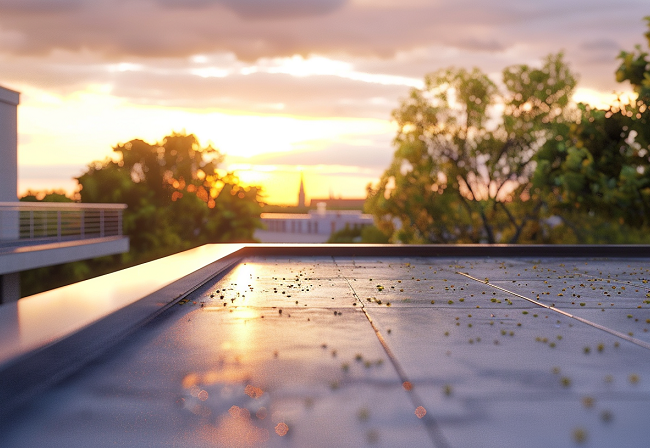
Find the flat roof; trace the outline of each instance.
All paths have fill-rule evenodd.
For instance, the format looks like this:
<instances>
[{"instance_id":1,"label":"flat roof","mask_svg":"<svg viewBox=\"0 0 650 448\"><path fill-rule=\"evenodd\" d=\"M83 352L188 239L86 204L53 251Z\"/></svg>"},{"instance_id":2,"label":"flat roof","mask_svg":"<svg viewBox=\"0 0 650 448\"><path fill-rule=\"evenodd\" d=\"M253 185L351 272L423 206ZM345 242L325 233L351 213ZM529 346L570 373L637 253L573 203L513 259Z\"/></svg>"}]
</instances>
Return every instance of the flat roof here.
<instances>
[{"instance_id":1,"label":"flat roof","mask_svg":"<svg viewBox=\"0 0 650 448\"><path fill-rule=\"evenodd\" d=\"M647 246L502 246L214 245L157 261L156 270L137 267L106 276L102 288L130 292L131 298L41 345L33 344L5 357L0 369L2 403L7 403L0 419L0 446L88 445L169 446L364 446L504 447L645 446L650 434L646 421L650 403L650 253ZM79 284L59 290L60 296L79 295L76 308L95 308L93 289L82 289Z\"/></svg>"}]
</instances>

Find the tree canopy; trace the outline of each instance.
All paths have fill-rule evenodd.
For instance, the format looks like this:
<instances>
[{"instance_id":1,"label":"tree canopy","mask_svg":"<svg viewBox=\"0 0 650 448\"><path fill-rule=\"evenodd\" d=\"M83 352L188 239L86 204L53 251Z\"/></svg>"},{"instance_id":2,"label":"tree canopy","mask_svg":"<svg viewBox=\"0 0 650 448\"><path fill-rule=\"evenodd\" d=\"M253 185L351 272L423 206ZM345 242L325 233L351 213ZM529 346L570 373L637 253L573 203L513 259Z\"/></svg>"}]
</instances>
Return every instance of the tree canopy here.
<instances>
[{"instance_id":1,"label":"tree canopy","mask_svg":"<svg viewBox=\"0 0 650 448\"><path fill-rule=\"evenodd\" d=\"M67 203L74 202L72 198L68 197L64 190L38 191L28 190L19 200L22 202L63 202Z\"/></svg>"},{"instance_id":2,"label":"tree canopy","mask_svg":"<svg viewBox=\"0 0 650 448\"><path fill-rule=\"evenodd\" d=\"M149 253L155 255L174 252L209 242L253 241L253 231L260 226L260 188L243 186L233 173L220 174L217 169L224 156L212 147L201 147L196 137L191 134L173 133L157 143L151 144L141 140L134 140L115 146L114 151L120 154L118 161L108 159L102 162L92 162L85 173L77 178L80 186L80 197L82 202L110 203L126 203L128 207L124 214L124 231L131 239L131 253L136 254Z\"/></svg>"},{"instance_id":3,"label":"tree canopy","mask_svg":"<svg viewBox=\"0 0 650 448\"><path fill-rule=\"evenodd\" d=\"M567 139L558 140L540 150L534 184L542 190L550 193L549 203L554 214L562 218L565 229L563 242L591 243L614 242L618 243L647 241L648 229L650 225L650 61L647 53L638 46L631 52L622 51L618 57L621 63L616 73L617 82L629 82L637 97L628 101L621 98L607 109L595 109L583 104L579 105L581 113L579 120L570 126ZM646 35L650 48L650 30ZM650 27L650 16L645 19Z\"/></svg>"},{"instance_id":4,"label":"tree canopy","mask_svg":"<svg viewBox=\"0 0 650 448\"><path fill-rule=\"evenodd\" d=\"M172 133L157 143L151 144L138 139L117 145L114 149L118 154L117 160L108 159L91 163L84 174L77 178L80 190L78 196L82 202L97 203L126 203L128 207L123 214L123 231L130 239L130 253L23 271L21 275L22 295L28 295L117 270L135 264L147 261L206 243L244 241L253 241L253 231L261 225L259 220L261 208L260 188L243 186L234 174L221 172L218 168L224 156L212 147L201 147L196 136L183 133ZM42 193L28 192L21 201L72 201L60 192Z\"/></svg>"},{"instance_id":5,"label":"tree canopy","mask_svg":"<svg viewBox=\"0 0 650 448\"><path fill-rule=\"evenodd\" d=\"M606 109L593 108L585 104L572 105L570 99L577 81L560 54L548 56L540 69L518 64L503 71L501 88L480 70L448 69L427 75L423 89L415 89L392 114L398 126L394 159L376 186L368 185L367 210L374 214L378 226L393 241L431 243L637 243L650 241L650 56L639 44L633 51L620 52L616 80L630 85L635 95L627 98L623 95ZM645 35L650 49L649 30ZM645 18L650 29L650 16Z\"/></svg>"},{"instance_id":6,"label":"tree canopy","mask_svg":"<svg viewBox=\"0 0 650 448\"><path fill-rule=\"evenodd\" d=\"M379 228L395 240L410 243L457 243L544 241L539 219L543 200L531 190L536 153L568 127L573 115L570 99L576 84L576 77L569 69L561 53L546 57L541 68L519 65L506 68L502 75L503 89L478 69L468 70L451 68L426 75L423 89L414 89L392 115L398 126L393 161L376 186L368 186L367 210L374 215Z\"/></svg>"}]
</instances>

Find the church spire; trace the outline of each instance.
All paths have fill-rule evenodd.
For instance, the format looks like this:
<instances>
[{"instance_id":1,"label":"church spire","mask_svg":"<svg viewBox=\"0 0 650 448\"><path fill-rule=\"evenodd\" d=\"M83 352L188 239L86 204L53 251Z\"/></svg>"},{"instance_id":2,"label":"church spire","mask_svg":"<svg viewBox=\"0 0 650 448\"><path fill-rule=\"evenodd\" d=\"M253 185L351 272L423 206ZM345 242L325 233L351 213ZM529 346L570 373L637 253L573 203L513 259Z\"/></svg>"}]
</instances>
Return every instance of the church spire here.
<instances>
[{"instance_id":1,"label":"church spire","mask_svg":"<svg viewBox=\"0 0 650 448\"><path fill-rule=\"evenodd\" d=\"M305 199L305 191L304 186L303 175L301 171L300 180L300 184L298 196L298 207L304 207L306 206Z\"/></svg>"}]
</instances>

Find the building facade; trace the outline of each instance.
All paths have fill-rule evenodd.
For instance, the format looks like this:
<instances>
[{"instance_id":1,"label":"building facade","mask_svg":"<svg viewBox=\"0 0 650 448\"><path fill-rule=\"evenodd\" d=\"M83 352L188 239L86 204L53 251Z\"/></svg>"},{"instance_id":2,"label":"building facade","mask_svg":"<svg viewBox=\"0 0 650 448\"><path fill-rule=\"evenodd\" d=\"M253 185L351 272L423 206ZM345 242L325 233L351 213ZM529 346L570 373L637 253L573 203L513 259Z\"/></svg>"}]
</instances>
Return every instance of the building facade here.
<instances>
[{"instance_id":1,"label":"building facade","mask_svg":"<svg viewBox=\"0 0 650 448\"><path fill-rule=\"evenodd\" d=\"M261 213L261 220L265 229L255 231L255 238L265 243L322 243L327 241L333 233L343 230L347 227L355 229L374 224L372 216L358 211L343 210L329 211L322 207L318 210L312 211L306 214L274 213Z\"/></svg>"}]
</instances>

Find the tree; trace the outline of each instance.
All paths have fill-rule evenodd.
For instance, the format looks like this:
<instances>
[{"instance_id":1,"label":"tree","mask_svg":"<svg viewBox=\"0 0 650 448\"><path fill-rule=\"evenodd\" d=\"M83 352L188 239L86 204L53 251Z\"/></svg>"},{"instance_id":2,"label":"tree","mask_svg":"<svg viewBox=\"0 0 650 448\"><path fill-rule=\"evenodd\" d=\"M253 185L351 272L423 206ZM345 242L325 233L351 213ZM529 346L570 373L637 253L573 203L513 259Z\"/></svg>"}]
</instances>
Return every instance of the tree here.
<instances>
[{"instance_id":1,"label":"tree","mask_svg":"<svg viewBox=\"0 0 650 448\"><path fill-rule=\"evenodd\" d=\"M546 57L542 68L533 68L526 65L512 66L503 71L503 91L486 75L476 68L471 71L451 68L425 76L425 88L413 90L392 115L398 126L393 161L376 186L369 185L366 209L374 215L378 227L395 241L411 243L458 243L539 241L543 238L539 218L543 201L531 191L531 180L535 165L534 157L538 150L564 130L571 118L570 100L576 81L560 53Z\"/></svg>"},{"instance_id":2,"label":"tree","mask_svg":"<svg viewBox=\"0 0 650 448\"><path fill-rule=\"evenodd\" d=\"M123 216L124 232L131 238L131 258L156 257L210 242L252 241L254 229L260 226L260 188L243 186L233 173L220 174L217 169L224 156L212 147L201 147L195 135L180 133L175 133L164 138L160 143L150 144L141 140L134 140L115 146L114 151L120 154L119 161L107 160L90 164L86 173L77 178L80 186L80 197L82 202L93 202L126 203L128 207Z\"/></svg>"},{"instance_id":3,"label":"tree","mask_svg":"<svg viewBox=\"0 0 650 448\"><path fill-rule=\"evenodd\" d=\"M61 202L70 203L75 201L66 195L66 192L62 190L40 191L34 191L30 189L21 197L20 197L19 201L24 202Z\"/></svg>"},{"instance_id":4,"label":"tree","mask_svg":"<svg viewBox=\"0 0 650 448\"><path fill-rule=\"evenodd\" d=\"M106 203L126 203L128 207L123 214L123 231L130 239L130 253L110 256L40 268L21 272L22 297L103 274L206 243L215 242L252 241L254 229L260 226L260 189L256 187L244 187L232 173L219 174L218 167L224 157L213 148L200 146L195 136L181 133L167 136L160 143L152 144L136 139L113 148L120 156L117 161L110 159L92 162L85 173L78 177L80 198L82 202ZM72 200L60 192L42 193L28 192L21 201L48 201L67 202Z\"/></svg>"},{"instance_id":5,"label":"tree","mask_svg":"<svg viewBox=\"0 0 650 448\"><path fill-rule=\"evenodd\" d=\"M569 128L568 139L555 141L543 148L538 155L538 162L533 184L550 196L551 211L562 218L565 236L570 238L570 242L635 242L648 241L648 232L639 229L648 229L650 224L650 61L646 53L638 45L633 52L622 51L618 57L622 61L616 73L617 81L630 83L637 96L634 100L626 101L621 98L607 109L596 109L580 104L581 118ZM646 35L650 47L650 30Z\"/></svg>"},{"instance_id":6,"label":"tree","mask_svg":"<svg viewBox=\"0 0 650 448\"><path fill-rule=\"evenodd\" d=\"M328 243L334 243L338 244L351 243L378 244L385 244L389 242L387 236L382 233L378 228L373 225L356 226L350 227L347 223L344 228L331 234L327 242Z\"/></svg>"}]
</instances>

